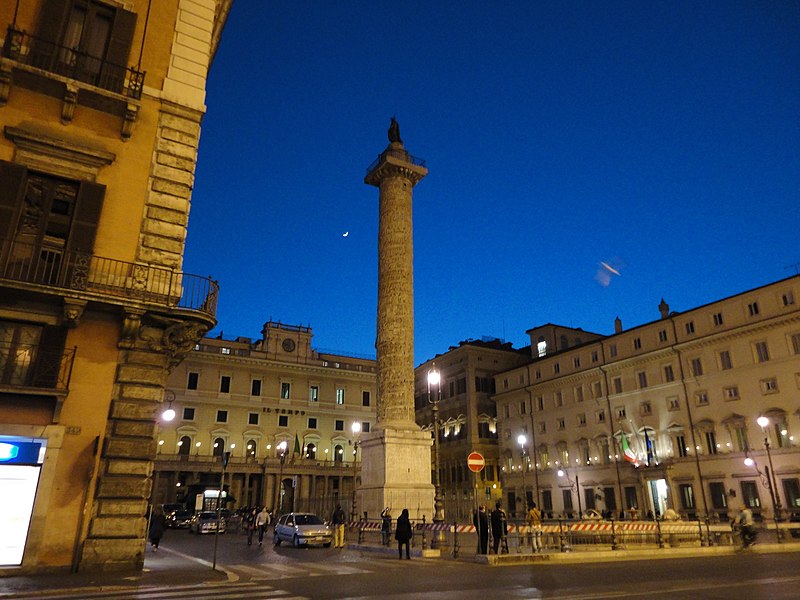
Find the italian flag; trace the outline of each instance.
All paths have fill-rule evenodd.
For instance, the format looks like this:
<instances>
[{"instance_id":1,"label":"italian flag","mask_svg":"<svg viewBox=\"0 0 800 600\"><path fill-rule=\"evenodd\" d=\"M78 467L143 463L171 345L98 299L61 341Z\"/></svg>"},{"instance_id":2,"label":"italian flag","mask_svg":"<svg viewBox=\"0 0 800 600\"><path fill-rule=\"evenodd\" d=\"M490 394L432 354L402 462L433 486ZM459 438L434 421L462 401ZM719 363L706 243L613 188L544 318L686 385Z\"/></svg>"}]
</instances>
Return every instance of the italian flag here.
<instances>
[{"instance_id":1,"label":"italian flag","mask_svg":"<svg viewBox=\"0 0 800 600\"><path fill-rule=\"evenodd\" d=\"M635 454L631 449L628 443L627 437L624 431L621 435L621 441L624 459L629 462L635 465L633 466L638 466L639 462Z\"/></svg>"}]
</instances>

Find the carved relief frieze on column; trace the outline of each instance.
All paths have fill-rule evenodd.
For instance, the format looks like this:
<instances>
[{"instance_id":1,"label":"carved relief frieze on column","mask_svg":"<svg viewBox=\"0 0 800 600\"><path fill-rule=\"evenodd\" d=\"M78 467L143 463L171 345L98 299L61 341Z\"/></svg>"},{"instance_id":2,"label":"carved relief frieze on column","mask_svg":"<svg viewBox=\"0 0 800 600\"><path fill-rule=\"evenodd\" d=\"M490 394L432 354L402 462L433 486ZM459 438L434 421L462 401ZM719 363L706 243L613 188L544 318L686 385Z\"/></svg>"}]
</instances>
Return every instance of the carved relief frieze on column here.
<instances>
[{"instance_id":1,"label":"carved relief frieze on column","mask_svg":"<svg viewBox=\"0 0 800 600\"><path fill-rule=\"evenodd\" d=\"M182 361L185 357L203 337L209 329L209 323L202 323L194 321L188 321L149 314L139 333L140 338L145 341L151 350L164 353L168 358L170 371Z\"/></svg>"}]
</instances>

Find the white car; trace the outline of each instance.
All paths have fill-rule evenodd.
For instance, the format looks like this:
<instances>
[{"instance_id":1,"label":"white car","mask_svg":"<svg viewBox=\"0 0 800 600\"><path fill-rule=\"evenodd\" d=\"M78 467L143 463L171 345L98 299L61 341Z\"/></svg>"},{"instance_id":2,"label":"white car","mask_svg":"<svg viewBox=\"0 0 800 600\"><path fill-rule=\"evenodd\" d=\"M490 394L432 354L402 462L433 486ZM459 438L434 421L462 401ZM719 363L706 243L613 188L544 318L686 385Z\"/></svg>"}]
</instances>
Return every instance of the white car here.
<instances>
[{"instance_id":1,"label":"white car","mask_svg":"<svg viewBox=\"0 0 800 600\"><path fill-rule=\"evenodd\" d=\"M290 542L296 547L319 544L329 548L332 544L333 532L323 519L316 515L308 513L289 513L281 516L275 524L274 533L274 544L279 546L282 541Z\"/></svg>"}]
</instances>

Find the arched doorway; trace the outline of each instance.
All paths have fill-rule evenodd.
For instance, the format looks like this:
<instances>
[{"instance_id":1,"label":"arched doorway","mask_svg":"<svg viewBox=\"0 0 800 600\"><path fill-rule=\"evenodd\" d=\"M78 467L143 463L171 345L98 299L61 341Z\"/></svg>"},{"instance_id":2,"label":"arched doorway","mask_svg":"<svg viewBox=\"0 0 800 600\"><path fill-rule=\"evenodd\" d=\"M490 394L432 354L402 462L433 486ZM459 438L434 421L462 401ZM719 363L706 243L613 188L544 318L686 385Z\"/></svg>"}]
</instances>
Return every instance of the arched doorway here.
<instances>
[{"instance_id":1,"label":"arched doorway","mask_svg":"<svg viewBox=\"0 0 800 600\"><path fill-rule=\"evenodd\" d=\"M343 462L344 454L344 450L342 446L342 445L337 444L334 448L334 462L339 463Z\"/></svg>"},{"instance_id":2,"label":"arched doorway","mask_svg":"<svg viewBox=\"0 0 800 600\"><path fill-rule=\"evenodd\" d=\"M316 459L317 448L315 444L313 443L308 443L306 447L306 451L305 458L310 459Z\"/></svg>"},{"instance_id":3,"label":"arched doorway","mask_svg":"<svg viewBox=\"0 0 800 600\"><path fill-rule=\"evenodd\" d=\"M246 457L251 459L255 459L257 455L257 445L255 440L251 439L246 442Z\"/></svg>"},{"instance_id":4,"label":"arched doorway","mask_svg":"<svg viewBox=\"0 0 800 600\"><path fill-rule=\"evenodd\" d=\"M184 456L188 456L190 451L191 442L191 438L188 436L182 436L178 443L178 455Z\"/></svg>"},{"instance_id":5,"label":"arched doorway","mask_svg":"<svg viewBox=\"0 0 800 600\"><path fill-rule=\"evenodd\" d=\"M220 457L223 455L225 447L225 443L224 439L220 438L215 438L213 445L213 450L212 454L216 457Z\"/></svg>"}]
</instances>

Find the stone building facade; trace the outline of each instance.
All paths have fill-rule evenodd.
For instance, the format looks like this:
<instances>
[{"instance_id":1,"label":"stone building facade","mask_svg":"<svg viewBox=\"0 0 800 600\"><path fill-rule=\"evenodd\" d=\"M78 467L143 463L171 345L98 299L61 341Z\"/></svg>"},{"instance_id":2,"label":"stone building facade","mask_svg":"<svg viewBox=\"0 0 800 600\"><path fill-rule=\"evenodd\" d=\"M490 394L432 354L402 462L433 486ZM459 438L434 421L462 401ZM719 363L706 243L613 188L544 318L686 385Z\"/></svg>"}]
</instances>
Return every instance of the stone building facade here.
<instances>
[{"instance_id":1,"label":"stone building facade","mask_svg":"<svg viewBox=\"0 0 800 600\"><path fill-rule=\"evenodd\" d=\"M323 352L311 348L312 328L267 321L258 340L241 337L235 339L203 338L167 381L168 397L176 414L174 421L159 423L159 444L153 492L153 503L179 503L192 510L203 506L203 493L220 489L223 453L230 452L223 486L228 496L227 509L264 505L278 513L306 509L327 516L339 502L348 514L352 512L353 490L360 473L359 438L373 429L376 421L376 369L374 360ZM354 434L353 423L360 425Z\"/></svg>"},{"instance_id":2,"label":"stone building facade","mask_svg":"<svg viewBox=\"0 0 800 600\"><path fill-rule=\"evenodd\" d=\"M156 451L156 414L162 402L167 375L214 324L218 287L211 279L181 272L205 94L206 75L231 3L224 0L35 0L0 4L0 126L0 445L3 457L0 472L5 493L17 494L7 548L0 564L20 571L142 568L153 462Z\"/></svg>"},{"instance_id":3,"label":"stone building facade","mask_svg":"<svg viewBox=\"0 0 800 600\"><path fill-rule=\"evenodd\" d=\"M468 520L477 502L489 505L502 498L496 405L492 397L495 391L494 376L530 361L529 349L515 350L510 343L504 343L498 340L467 340L415 368L415 402L416 422L432 436L434 430L433 401L439 399L439 477L445 520ZM477 476L468 469L466 459L472 451L482 453L487 465ZM439 385L429 386L428 373L434 369L439 372ZM434 456L432 469L436 469Z\"/></svg>"},{"instance_id":4,"label":"stone building facade","mask_svg":"<svg viewBox=\"0 0 800 600\"><path fill-rule=\"evenodd\" d=\"M800 451L796 440L800 426L800 277L792 277L682 312L672 312L662 299L659 319L624 331L618 318L613 336L582 335L582 343L537 354L530 364L498 374L495 379L502 476L509 503L522 509L522 499L535 500L550 516L575 516L589 509L626 517L663 515L668 508L685 517L724 521L745 504L761 519L800 514ZM520 432L528 436L528 448L520 447L516 440ZM539 329L529 331L534 350L539 342ZM767 417L764 429L757 422L757 417Z\"/></svg>"}]
</instances>

